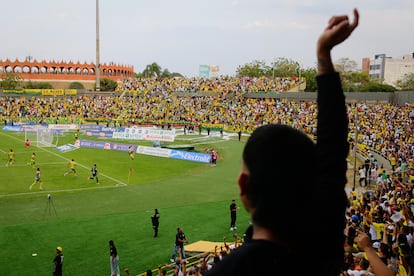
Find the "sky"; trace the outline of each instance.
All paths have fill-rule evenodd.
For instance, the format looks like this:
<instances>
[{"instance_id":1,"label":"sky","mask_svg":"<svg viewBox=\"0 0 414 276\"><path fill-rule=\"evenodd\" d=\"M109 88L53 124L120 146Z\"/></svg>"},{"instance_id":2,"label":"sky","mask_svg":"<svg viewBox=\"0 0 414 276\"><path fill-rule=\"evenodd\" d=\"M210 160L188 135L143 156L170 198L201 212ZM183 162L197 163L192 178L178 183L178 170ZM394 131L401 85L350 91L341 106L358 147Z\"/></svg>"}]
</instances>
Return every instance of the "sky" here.
<instances>
[{"instance_id":1,"label":"sky","mask_svg":"<svg viewBox=\"0 0 414 276\"><path fill-rule=\"evenodd\" d=\"M218 65L221 75L235 75L237 68L256 60L263 61L268 64L279 58L285 58L299 62L302 68L315 67L316 61L315 52L317 40L332 15L345 14L353 18L352 12L353 8L358 8L360 15L360 24L349 39L334 49L332 55L334 61L345 57L355 61L360 65L362 58L382 54L393 57L400 57L414 52L414 37L412 29L414 25L414 0L207 0L203 1L195 0L99 0L100 32L100 63L114 63L134 66L134 72L142 72L146 65L155 62L164 69L190 77L198 76L200 65ZM0 59L23 60L28 56L38 60L56 60L95 63L96 57L96 0L2 0L0 22L0 36L2 37L0 49Z\"/></svg>"}]
</instances>

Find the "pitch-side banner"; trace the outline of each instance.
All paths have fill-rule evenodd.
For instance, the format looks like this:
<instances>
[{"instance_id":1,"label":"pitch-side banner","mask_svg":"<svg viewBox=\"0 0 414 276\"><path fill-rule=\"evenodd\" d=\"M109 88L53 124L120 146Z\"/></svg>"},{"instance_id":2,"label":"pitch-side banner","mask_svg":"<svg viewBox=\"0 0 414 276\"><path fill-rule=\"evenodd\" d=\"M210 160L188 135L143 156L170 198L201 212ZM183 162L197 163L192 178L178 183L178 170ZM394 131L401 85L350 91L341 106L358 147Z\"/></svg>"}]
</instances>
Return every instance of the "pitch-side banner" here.
<instances>
[{"instance_id":1,"label":"pitch-side banner","mask_svg":"<svg viewBox=\"0 0 414 276\"><path fill-rule=\"evenodd\" d=\"M210 163L210 154L191 152L154 147L142 146L131 145L125 144L121 144L109 142L94 141L86 140L77 140L74 146L80 147L93 148L98 149L111 150L124 151L128 151L129 146L133 147L135 152L139 154L149 155L154 156L177 159L195 162L206 163Z\"/></svg>"},{"instance_id":2,"label":"pitch-side banner","mask_svg":"<svg viewBox=\"0 0 414 276\"><path fill-rule=\"evenodd\" d=\"M169 142L173 142L175 138L175 130L152 129L150 128L125 128L125 130L121 132L117 131L114 132L112 138L116 139L135 140L161 141Z\"/></svg>"},{"instance_id":3,"label":"pitch-side banner","mask_svg":"<svg viewBox=\"0 0 414 276\"><path fill-rule=\"evenodd\" d=\"M48 127L49 129L53 129L68 130L75 130L77 129L77 125L73 124L49 124Z\"/></svg>"}]
</instances>

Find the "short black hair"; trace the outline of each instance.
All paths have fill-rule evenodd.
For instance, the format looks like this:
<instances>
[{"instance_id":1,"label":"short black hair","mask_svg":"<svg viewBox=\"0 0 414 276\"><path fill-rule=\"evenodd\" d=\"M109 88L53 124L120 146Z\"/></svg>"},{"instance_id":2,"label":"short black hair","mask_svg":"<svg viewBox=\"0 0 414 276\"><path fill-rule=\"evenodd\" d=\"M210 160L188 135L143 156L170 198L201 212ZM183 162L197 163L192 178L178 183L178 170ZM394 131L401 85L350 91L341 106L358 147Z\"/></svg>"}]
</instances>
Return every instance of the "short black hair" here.
<instances>
[{"instance_id":1,"label":"short black hair","mask_svg":"<svg viewBox=\"0 0 414 276\"><path fill-rule=\"evenodd\" d=\"M301 131L286 125L270 124L257 128L248 139L243 152L243 160L249 171L249 182L247 196L252 206L255 210L253 217L254 222L268 228L281 237L294 240L301 228L296 216L287 210L293 202L299 202L305 208L309 208L311 193L317 167L316 160L316 145L311 138Z\"/></svg>"}]
</instances>

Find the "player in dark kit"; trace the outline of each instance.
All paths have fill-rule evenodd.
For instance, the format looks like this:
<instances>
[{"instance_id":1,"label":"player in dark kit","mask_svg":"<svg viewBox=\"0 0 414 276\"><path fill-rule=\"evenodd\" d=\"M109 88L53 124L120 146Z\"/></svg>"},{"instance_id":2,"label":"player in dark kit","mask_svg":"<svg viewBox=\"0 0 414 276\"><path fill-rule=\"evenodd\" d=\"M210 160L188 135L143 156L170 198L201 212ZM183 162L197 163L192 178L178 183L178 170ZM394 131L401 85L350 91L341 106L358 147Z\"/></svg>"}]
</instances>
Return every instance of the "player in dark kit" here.
<instances>
[{"instance_id":1,"label":"player in dark kit","mask_svg":"<svg viewBox=\"0 0 414 276\"><path fill-rule=\"evenodd\" d=\"M99 184L98 173L97 165L95 163L91 169L91 177L90 175L89 179L96 179L96 184Z\"/></svg>"}]
</instances>

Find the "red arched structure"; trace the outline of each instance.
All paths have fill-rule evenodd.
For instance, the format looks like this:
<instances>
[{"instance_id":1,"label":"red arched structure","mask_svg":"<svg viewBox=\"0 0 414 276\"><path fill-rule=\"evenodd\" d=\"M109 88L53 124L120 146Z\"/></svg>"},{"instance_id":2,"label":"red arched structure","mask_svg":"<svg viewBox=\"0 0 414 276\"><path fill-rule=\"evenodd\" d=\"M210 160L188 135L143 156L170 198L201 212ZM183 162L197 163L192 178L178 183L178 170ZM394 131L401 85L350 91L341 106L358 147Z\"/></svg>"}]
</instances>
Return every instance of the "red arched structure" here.
<instances>
[{"instance_id":1,"label":"red arched structure","mask_svg":"<svg viewBox=\"0 0 414 276\"><path fill-rule=\"evenodd\" d=\"M95 64L91 63L70 62L58 61L46 61L28 60L20 61L17 59L14 61L7 60L0 60L0 74L9 72L17 75L25 81L66 82L72 82L76 81L85 83L95 83L96 79ZM121 81L126 78L134 78L134 67L132 66L121 65L112 63L108 64L105 63L100 66L101 67L100 78L107 78L116 81Z\"/></svg>"}]
</instances>

